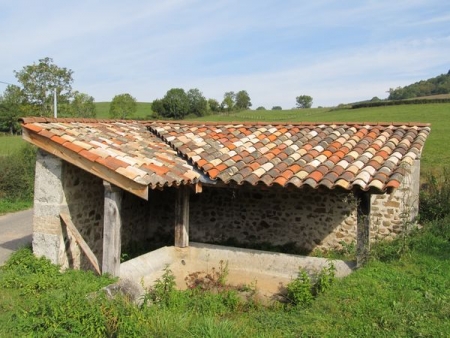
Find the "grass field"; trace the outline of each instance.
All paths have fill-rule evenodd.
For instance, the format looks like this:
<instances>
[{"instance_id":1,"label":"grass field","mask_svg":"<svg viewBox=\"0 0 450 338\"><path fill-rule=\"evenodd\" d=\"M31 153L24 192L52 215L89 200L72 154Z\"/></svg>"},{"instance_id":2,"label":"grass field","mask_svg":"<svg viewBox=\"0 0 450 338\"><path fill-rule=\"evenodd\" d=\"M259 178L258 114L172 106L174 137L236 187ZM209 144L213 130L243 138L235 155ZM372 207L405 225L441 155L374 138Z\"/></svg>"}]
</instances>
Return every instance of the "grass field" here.
<instances>
[{"instance_id":1,"label":"grass field","mask_svg":"<svg viewBox=\"0 0 450 338\"><path fill-rule=\"evenodd\" d=\"M2 135L0 133L0 156L4 155L8 155L16 153L19 149L25 145L27 143L20 137L22 136Z\"/></svg>"}]
</instances>

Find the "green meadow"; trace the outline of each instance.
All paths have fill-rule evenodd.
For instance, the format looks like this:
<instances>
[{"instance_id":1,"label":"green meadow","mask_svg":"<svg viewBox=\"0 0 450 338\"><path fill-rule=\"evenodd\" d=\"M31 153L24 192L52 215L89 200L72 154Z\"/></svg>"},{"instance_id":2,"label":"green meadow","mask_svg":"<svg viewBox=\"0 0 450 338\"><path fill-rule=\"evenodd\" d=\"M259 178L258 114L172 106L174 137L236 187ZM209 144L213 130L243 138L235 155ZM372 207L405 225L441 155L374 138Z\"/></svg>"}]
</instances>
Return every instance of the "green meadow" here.
<instances>
[{"instance_id":1,"label":"green meadow","mask_svg":"<svg viewBox=\"0 0 450 338\"><path fill-rule=\"evenodd\" d=\"M13 154L20 150L20 148L24 146L26 142L19 136L3 135L0 134L0 156L4 156L8 155Z\"/></svg>"}]
</instances>

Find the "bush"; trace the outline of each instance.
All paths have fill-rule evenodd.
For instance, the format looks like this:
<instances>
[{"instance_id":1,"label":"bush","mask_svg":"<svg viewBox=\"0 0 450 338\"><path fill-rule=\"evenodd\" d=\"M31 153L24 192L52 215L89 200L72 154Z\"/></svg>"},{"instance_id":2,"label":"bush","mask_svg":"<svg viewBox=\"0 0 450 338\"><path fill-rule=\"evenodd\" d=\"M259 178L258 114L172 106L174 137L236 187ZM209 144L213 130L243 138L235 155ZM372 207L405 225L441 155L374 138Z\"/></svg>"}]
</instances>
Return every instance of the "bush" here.
<instances>
[{"instance_id":1,"label":"bush","mask_svg":"<svg viewBox=\"0 0 450 338\"><path fill-rule=\"evenodd\" d=\"M296 278L291 281L287 286L287 290L286 297L289 303L297 307L307 307L312 304L314 297L327 291L332 286L335 281L335 273L336 269L333 263L331 261L328 266L329 267L324 268L312 279L304 269L299 269L299 271Z\"/></svg>"},{"instance_id":2,"label":"bush","mask_svg":"<svg viewBox=\"0 0 450 338\"><path fill-rule=\"evenodd\" d=\"M421 222L432 221L442 219L449 215L450 215L450 169L444 168L442 173L438 176L429 172L426 176L426 182L422 187L420 191L419 216Z\"/></svg>"},{"instance_id":3,"label":"bush","mask_svg":"<svg viewBox=\"0 0 450 338\"><path fill-rule=\"evenodd\" d=\"M17 153L10 154L2 157L0 163L0 199L11 200L9 201L20 200L31 200L33 196L36 153L36 148L26 143Z\"/></svg>"},{"instance_id":4,"label":"bush","mask_svg":"<svg viewBox=\"0 0 450 338\"><path fill-rule=\"evenodd\" d=\"M287 286L287 298L290 303L296 306L301 306L303 307L308 306L313 302L312 285L311 280L309 276L305 270L300 269L298 273L296 278L290 282Z\"/></svg>"}]
</instances>

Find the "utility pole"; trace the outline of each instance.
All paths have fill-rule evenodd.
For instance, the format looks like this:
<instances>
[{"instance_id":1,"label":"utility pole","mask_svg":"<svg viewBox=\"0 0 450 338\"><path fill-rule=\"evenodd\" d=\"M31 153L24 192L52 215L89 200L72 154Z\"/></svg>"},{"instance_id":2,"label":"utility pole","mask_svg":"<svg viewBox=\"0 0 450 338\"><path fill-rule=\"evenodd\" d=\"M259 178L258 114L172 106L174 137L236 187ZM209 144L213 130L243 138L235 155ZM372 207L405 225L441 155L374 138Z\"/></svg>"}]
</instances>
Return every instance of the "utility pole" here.
<instances>
[{"instance_id":1,"label":"utility pole","mask_svg":"<svg viewBox=\"0 0 450 338\"><path fill-rule=\"evenodd\" d=\"M54 90L54 118L57 118L57 102L56 87Z\"/></svg>"}]
</instances>

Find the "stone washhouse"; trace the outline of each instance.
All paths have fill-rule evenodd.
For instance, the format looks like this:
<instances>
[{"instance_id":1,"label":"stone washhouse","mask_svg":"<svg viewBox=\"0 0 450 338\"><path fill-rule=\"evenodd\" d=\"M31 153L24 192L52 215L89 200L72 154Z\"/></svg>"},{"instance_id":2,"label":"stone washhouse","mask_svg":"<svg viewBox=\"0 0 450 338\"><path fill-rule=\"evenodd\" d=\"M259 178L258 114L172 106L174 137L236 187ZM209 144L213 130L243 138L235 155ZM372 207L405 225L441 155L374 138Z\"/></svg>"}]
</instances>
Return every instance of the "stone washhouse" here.
<instances>
[{"instance_id":1,"label":"stone washhouse","mask_svg":"<svg viewBox=\"0 0 450 338\"><path fill-rule=\"evenodd\" d=\"M124 250L138 249L145 253L164 247L182 248L199 247L198 243L231 244L234 248L269 243L274 246L291 245L307 253L316 250L337 249L356 242L357 266L362 265L367 258L370 241L393 237L417 216L421 151L431 128L426 124L317 123L217 123L35 118L21 118L24 139L38 147L34 200L33 251L64 267L91 269L116 276L121 276L121 261ZM261 259L261 269L270 269L268 260ZM161 250L157 260L163 263L165 254ZM234 250L228 246L219 246L220 250Z\"/></svg>"}]
</instances>

